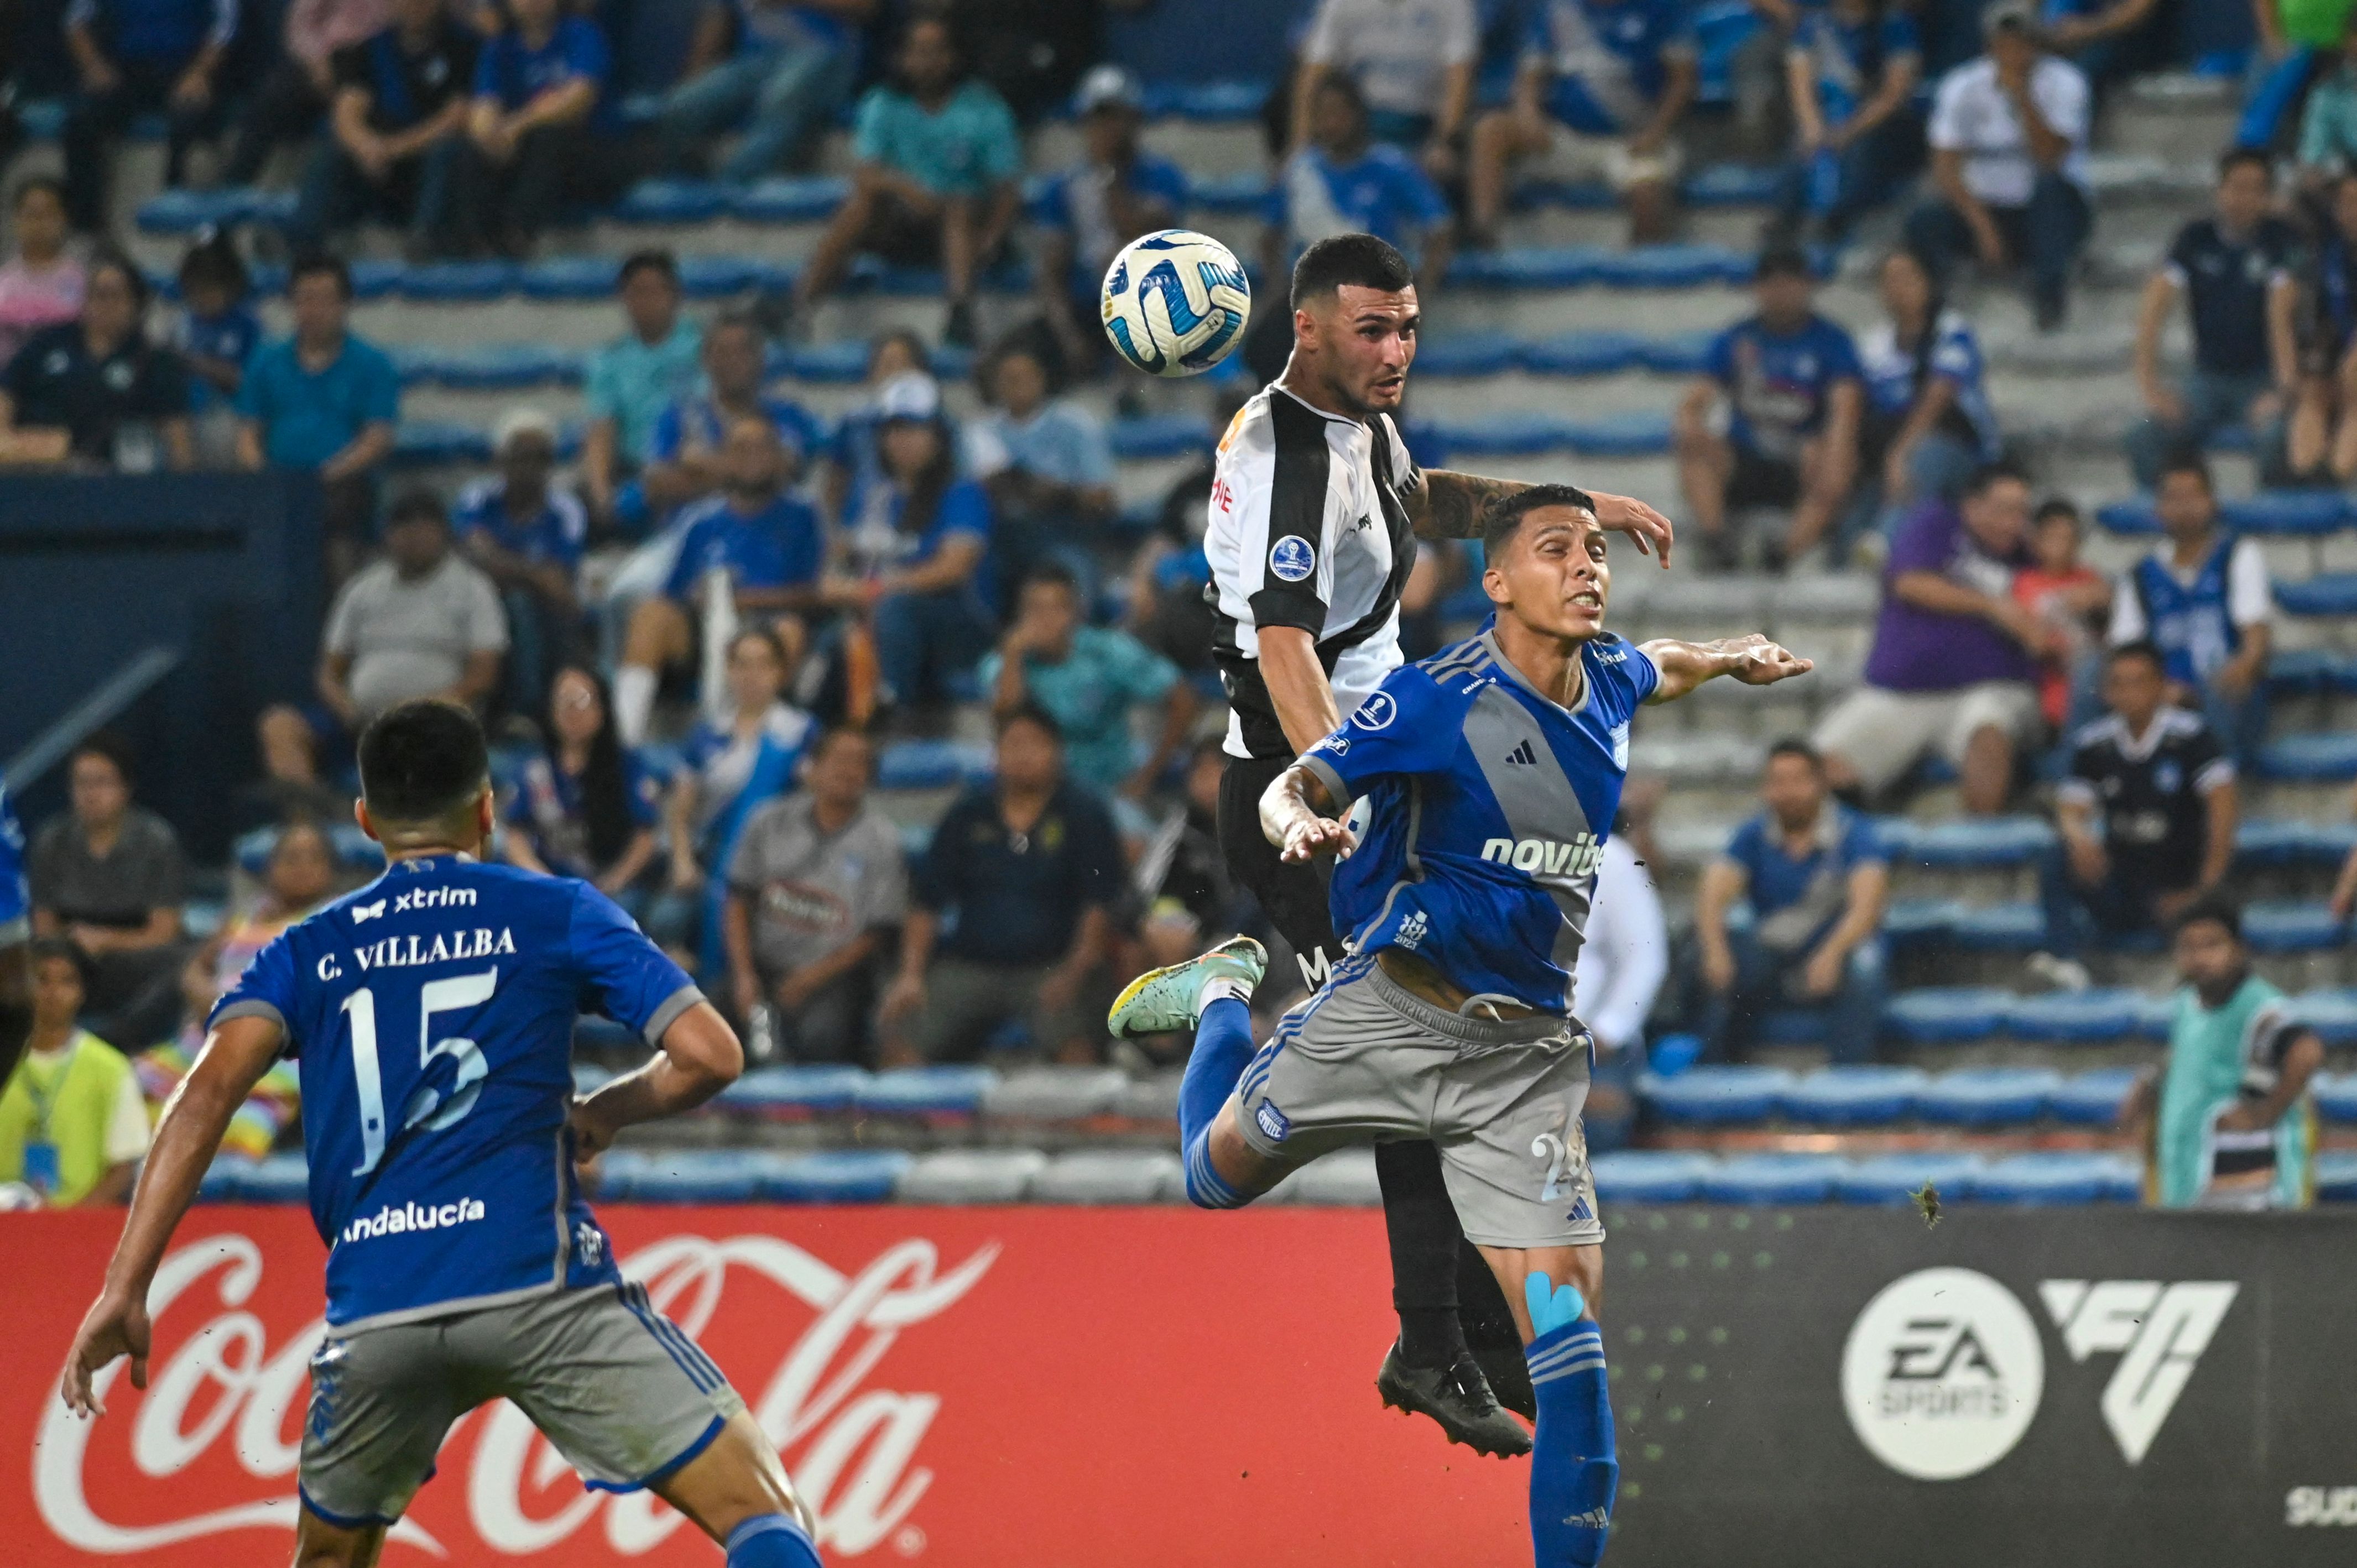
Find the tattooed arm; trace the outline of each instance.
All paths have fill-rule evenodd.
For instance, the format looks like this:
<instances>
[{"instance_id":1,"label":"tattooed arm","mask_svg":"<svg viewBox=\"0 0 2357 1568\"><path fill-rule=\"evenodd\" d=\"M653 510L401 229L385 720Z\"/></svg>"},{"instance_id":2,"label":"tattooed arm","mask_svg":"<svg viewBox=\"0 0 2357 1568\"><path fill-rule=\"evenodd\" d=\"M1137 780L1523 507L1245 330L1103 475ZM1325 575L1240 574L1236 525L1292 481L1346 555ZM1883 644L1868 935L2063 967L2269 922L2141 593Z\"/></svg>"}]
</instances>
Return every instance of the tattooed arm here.
<instances>
[{"instance_id":1,"label":"tattooed arm","mask_svg":"<svg viewBox=\"0 0 2357 1568\"><path fill-rule=\"evenodd\" d=\"M1415 532L1422 539L1479 538L1495 505L1529 486L1523 482L1440 469L1417 469L1401 489ZM1668 566L1674 530L1669 520L1653 508L1633 498L1590 490L1599 526L1629 535L1641 553L1657 553L1663 567Z\"/></svg>"}]
</instances>

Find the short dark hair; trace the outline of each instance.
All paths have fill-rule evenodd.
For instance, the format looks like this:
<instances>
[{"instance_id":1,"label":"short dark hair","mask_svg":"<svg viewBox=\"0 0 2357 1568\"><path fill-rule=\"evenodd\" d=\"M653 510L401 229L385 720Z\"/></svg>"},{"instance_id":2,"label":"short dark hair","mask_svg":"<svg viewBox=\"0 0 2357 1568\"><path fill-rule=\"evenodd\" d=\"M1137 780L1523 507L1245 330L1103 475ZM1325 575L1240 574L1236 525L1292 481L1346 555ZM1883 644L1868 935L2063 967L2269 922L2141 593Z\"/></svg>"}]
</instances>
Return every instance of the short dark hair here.
<instances>
[{"instance_id":1,"label":"short dark hair","mask_svg":"<svg viewBox=\"0 0 2357 1568\"><path fill-rule=\"evenodd\" d=\"M750 333L758 344L767 345L770 335L758 315L749 309L733 308L716 315L705 328L705 337L707 341L713 334L722 330L740 329Z\"/></svg>"},{"instance_id":2,"label":"short dark hair","mask_svg":"<svg viewBox=\"0 0 2357 1568\"><path fill-rule=\"evenodd\" d=\"M354 290L350 268L342 258L330 252L313 251L297 257L291 265L287 285L289 295L307 277L325 274L333 278L343 299L349 301L352 298Z\"/></svg>"},{"instance_id":3,"label":"short dark hair","mask_svg":"<svg viewBox=\"0 0 2357 1568\"><path fill-rule=\"evenodd\" d=\"M1484 564L1494 564L1502 551L1511 544L1525 517L1534 510L1560 506L1595 511L1595 504L1589 494L1569 484L1538 484L1515 491L1489 504L1481 520Z\"/></svg>"},{"instance_id":4,"label":"short dark hair","mask_svg":"<svg viewBox=\"0 0 2357 1568\"><path fill-rule=\"evenodd\" d=\"M2248 165L2257 167L2267 177L2272 186L2274 169L2271 156L2260 147L2237 145L2230 148L2219 156L2216 166L2217 178L2221 184L2240 166Z\"/></svg>"},{"instance_id":5,"label":"short dark hair","mask_svg":"<svg viewBox=\"0 0 2357 1568\"><path fill-rule=\"evenodd\" d=\"M1026 700L1001 713L996 721L995 734L1002 737L1013 727L1019 724L1031 724L1041 729L1060 747L1065 740L1060 724L1048 710L1035 701Z\"/></svg>"},{"instance_id":6,"label":"short dark hair","mask_svg":"<svg viewBox=\"0 0 2357 1568\"><path fill-rule=\"evenodd\" d=\"M1815 746L1806 740L1796 736L1787 736L1777 741L1769 748L1766 760L1770 763L1781 757L1794 757L1803 759L1821 779L1825 776L1825 767L1823 756Z\"/></svg>"},{"instance_id":7,"label":"short dark hair","mask_svg":"<svg viewBox=\"0 0 2357 1568\"><path fill-rule=\"evenodd\" d=\"M94 279L100 272L113 270L122 275L132 296L135 313L144 315L152 298L152 289L143 270L129 255L110 244L102 243L91 251L84 260L84 279Z\"/></svg>"},{"instance_id":8,"label":"short dark hair","mask_svg":"<svg viewBox=\"0 0 2357 1568\"><path fill-rule=\"evenodd\" d=\"M250 275L234 243L225 231L214 231L189 247L181 259L176 278L184 295L191 289L210 284L242 297L250 288Z\"/></svg>"},{"instance_id":9,"label":"short dark hair","mask_svg":"<svg viewBox=\"0 0 2357 1568\"><path fill-rule=\"evenodd\" d=\"M1795 244L1773 244L1763 250L1755 262L1754 281L1760 281L1778 276L1795 276L1813 280L1814 271L1807 253Z\"/></svg>"},{"instance_id":10,"label":"short dark hair","mask_svg":"<svg viewBox=\"0 0 2357 1568\"><path fill-rule=\"evenodd\" d=\"M1329 237L1308 246L1296 263L1291 275L1289 305L1297 309L1311 298L1332 294L1346 285L1398 293L1414 284L1414 271L1399 250L1373 234L1354 232Z\"/></svg>"},{"instance_id":11,"label":"short dark hair","mask_svg":"<svg viewBox=\"0 0 2357 1568\"><path fill-rule=\"evenodd\" d=\"M2083 528L2083 515L2076 503L2067 498L2058 496L2050 497L2039 504L2033 514L2033 524L2041 525L2056 517L2066 519L2076 528Z\"/></svg>"},{"instance_id":12,"label":"short dark hair","mask_svg":"<svg viewBox=\"0 0 2357 1568\"><path fill-rule=\"evenodd\" d=\"M2156 492L2172 475L2190 472L2199 478L2205 493L2215 496L2214 481L2206 460L2198 452L2189 449L2181 449L2168 455L2157 475L2155 488Z\"/></svg>"},{"instance_id":13,"label":"short dark hair","mask_svg":"<svg viewBox=\"0 0 2357 1568\"><path fill-rule=\"evenodd\" d=\"M2179 911L2169 926L2172 940L2190 926L2199 923L2214 923L2222 926L2237 943L2244 939L2242 911L2233 901L2221 894L2212 893L2201 896Z\"/></svg>"},{"instance_id":14,"label":"short dark hair","mask_svg":"<svg viewBox=\"0 0 2357 1568\"><path fill-rule=\"evenodd\" d=\"M400 703L382 713L364 728L357 749L362 798L371 815L382 822L398 823L432 822L451 815L469 803L485 785L489 769L487 746L480 725L470 710L441 698L419 698Z\"/></svg>"},{"instance_id":15,"label":"short dark hair","mask_svg":"<svg viewBox=\"0 0 2357 1568\"><path fill-rule=\"evenodd\" d=\"M617 276L617 290L627 286L639 273L650 271L657 273L675 289L679 285L679 274L676 261L669 250L658 248L648 248L630 252L620 263Z\"/></svg>"},{"instance_id":16,"label":"short dark hair","mask_svg":"<svg viewBox=\"0 0 2357 1568\"><path fill-rule=\"evenodd\" d=\"M811 743L808 748L808 755L813 762L822 757L839 741L849 739L860 741L870 747L869 770L872 778L876 764L876 737L862 726L848 722L826 725Z\"/></svg>"},{"instance_id":17,"label":"short dark hair","mask_svg":"<svg viewBox=\"0 0 2357 1568\"><path fill-rule=\"evenodd\" d=\"M1355 77L1345 71L1329 70L1324 73L1318 81L1317 91L1320 92L1332 91L1340 94L1347 99L1357 113L1363 118L1369 113L1369 107L1363 91Z\"/></svg>"},{"instance_id":18,"label":"short dark hair","mask_svg":"<svg viewBox=\"0 0 2357 1568\"><path fill-rule=\"evenodd\" d=\"M9 199L11 211L21 205L27 197L37 192L46 192L57 200L61 207L66 204L65 186L60 178L44 174L35 174L19 180L14 188Z\"/></svg>"},{"instance_id":19,"label":"short dark hair","mask_svg":"<svg viewBox=\"0 0 2357 1568\"><path fill-rule=\"evenodd\" d=\"M2106 655L2106 665L2115 664L2125 660L2140 659L2148 662L2156 671L2165 674L2167 667L2166 657L2158 646L2147 639L2137 639L2118 645L2111 649Z\"/></svg>"},{"instance_id":20,"label":"short dark hair","mask_svg":"<svg viewBox=\"0 0 2357 1568\"><path fill-rule=\"evenodd\" d=\"M74 968L81 986L86 993L91 989L94 980L94 967L91 960L75 942L64 936L33 938L25 947L27 966L38 975L38 965L52 961L65 961Z\"/></svg>"},{"instance_id":21,"label":"short dark hair","mask_svg":"<svg viewBox=\"0 0 2357 1568\"><path fill-rule=\"evenodd\" d=\"M432 521L447 527L449 522L448 511L440 496L433 490L423 487L414 487L400 493L392 502L387 514L387 526L391 527L415 521Z\"/></svg>"},{"instance_id":22,"label":"short dark hair","mask_svg":"<svg viewBox=\"0 0 2357 1568\"><path fill-rule=\"evenodd\" d=\"M132 750L123 736L112 730L101 729L88 736L73 746L67 757L68 770L83 757L95 757L110 764L117 772L127 788L135 784Z\"/></svg>"},{"instance_id":23,"label":"short dark hair","mask_svg":"<svg viewBox=\"0 0 2357 1568\"><path fill-rule=\"evenodd\" d=\"M1019 591L1036 585L1060 586L1073 593L1077 598L1080 589L1079 579L1072 570L1061 562L1050 559L1039 562L1030 567L1022 578Z\"/></svg>"},{"instance_id":24,"label":"short dark hair","mask_svg":"<svg viewBox=\"0 0 2357 1568\"><path fill-rule=\"evenodd\" d=\"M2018 482L2026 486L2029 483L2029 477L2019 465L2009 460L2000 459L1984 464L1974 471L1965 481L1962 493L1968 497L1976 497L1984 494L1996 484L2007 481Z\"/></svg>"}]
</instances>

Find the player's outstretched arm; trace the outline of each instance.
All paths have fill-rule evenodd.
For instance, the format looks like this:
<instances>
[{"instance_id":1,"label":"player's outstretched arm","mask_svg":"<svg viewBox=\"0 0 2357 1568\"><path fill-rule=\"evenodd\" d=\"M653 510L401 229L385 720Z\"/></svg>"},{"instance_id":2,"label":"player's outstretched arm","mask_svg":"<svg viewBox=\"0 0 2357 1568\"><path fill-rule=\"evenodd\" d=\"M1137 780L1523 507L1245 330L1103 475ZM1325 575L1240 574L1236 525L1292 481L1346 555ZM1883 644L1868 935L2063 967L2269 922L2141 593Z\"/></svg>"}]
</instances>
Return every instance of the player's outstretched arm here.
<instances>
[{"instance_id":1,"label":"player's outstretched arm","mask_svg":"<svg viewBox=\"0 0 2357 1568\"><path fill-rule=\"evenodd\" d=\"M97 1374L120 1356L130 1356L133 1387L146 1388L149 1338L147 1292L174 1231L189 1206L232 1118L279 1055L284 1028L273 1019L243 1015L225 1021L210 1032L194 1064L168 1100L133 1197L130 1211L102 1289L79 1329L62 1378L61 1397L79 1414L103 1414L91 1385Z\"/></svg>"},{"instance_id":2,"label":"player's outstretched arm","mask_svg":"<svg viewBox=\"0 0 2357 1568\"><path fill-rule=\"evenodd\" d=\"M1424 539L1478 538L1484 532L1490 506L1529 487L1523 482L1437 469L1419 469L1402 489L1405 503L1415 532ZM1674 532L1670 520L1647 503L1631 497L1590 489L1599 527L1628 535L1641 553L1655 553L1665 569L1669 564Z\"/></svg>"},{"instance_id":3,"label":"player's outstretched arm","mask_svg":"<svg viewBox=\"0 0 2357 1568\"><path fill-rule=\"evenodd\" d=\"M1282 772L1264 792L1259 810L1265 835L1271 843L1279 846L1285 862L1308 862L1321 853L1330 853L1346 859L1356 846L1356 837L1347 824L1328 815L1332 804L1324 784L1310 770L1297 764Z\"/></svg>"},{"instance_id":4,"label":"player's outstretched arm","mask_svg":"<svg viewBox=\"0 0 2357 1568\"><path fill-rule=\"evenodd\" d=\"M698 1002L674 1020L662 1035L660 1052L639 1069L609 1081L591 1095L574 1101L570 1121L576 1136L576 1158L585 1159L605 1150L622 1127L683 1113L710 1100L740 1077L744 1063L742 1047L733 1029L708 1002Z\"/></svg>"},{"instance_id":5,"label":"player's outstretched arm","mask_svg":"<svg viewBox=\"0 0 2357 1568\"><path fill-rule=\"evenodd\" d=\"M1712 678L1724 675L1749 685L1767 685L1811 671L1813 661L1795 655L1760 633L1701 643L1664 639L1640 645L1659 671L1659 685L1646 700L1650 705L1677 700Z\"/></svg>"}]
</instances>

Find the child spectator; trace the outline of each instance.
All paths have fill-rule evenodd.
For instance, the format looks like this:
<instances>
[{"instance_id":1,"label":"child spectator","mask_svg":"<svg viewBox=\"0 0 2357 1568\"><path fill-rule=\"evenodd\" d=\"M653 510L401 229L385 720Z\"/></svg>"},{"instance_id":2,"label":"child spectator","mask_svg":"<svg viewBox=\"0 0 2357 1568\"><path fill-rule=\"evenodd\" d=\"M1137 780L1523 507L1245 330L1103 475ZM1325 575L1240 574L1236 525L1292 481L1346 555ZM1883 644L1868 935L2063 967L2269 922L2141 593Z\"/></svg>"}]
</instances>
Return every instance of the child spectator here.
<instances>
[{"instance_id":1,"label":"child spectator","mask_svg":"<svg viewBox=\"0 0 2357 1568\"><path fill-rule=\"evenodd\" d=\"M24 1054L0 1091L0 1184L22 1183L33 1188L50 1208L121 1205L130 1194L137 1162L147 1151L150 1128L132 1066L122 1052L79 1024L88 984L86 961L71 943L46 937L32 943L32 1026Z\"/></svg>"},{"instance_id":2,"label":"child spectator","mask_svg":"<svg viewBox=\"0 0 2357 1568\"><path fill-rule=\"evenodd\" d=\"M0 267L0 367L4 367L34 332L74 319L81 307L86 278L81 264L67 249L68 230L63 187L55 178L33 175L18 184L11 205L16 254Z\"/></svg>"},{"instance_id":3,"label":"child spectator","mask_svg":"<svg viewBox=\"0 0 2357 1568\"><path fill-rule=\"evenodd\" d=\"M245 365L262 338L262 324L248 302L250 285L247 272L231 238L216 231L199 240L183 256L178 277L183 308L176 345L189 369L192 410L199 419L227 408L241 388Z\"/></svg>"},{"instance_id":4,"label":"child spectator","mask_svg":"<svg viewBox=\"0 0 2357 1568\"><path fill-rule=\"evenodd\" d=\"M210 1011L227 986L206 954L199 952L184 964L181 976L182 1020L174 1038L151 1046L129 1060L152 1125L189 1072L202 1047ZM274 1062L242 1103L233 1112L221 1145L221 1153L257 1162L272 1153L287 1129L295 1124L300 1103L300 1083L296 1063L283 1058Z\"/></svg>"},{"instance_id":5,"label":"child spectator","mask_svg":"<svg viewBox=\"0 0 2357 1568\"><path fill-rule=\"evenodd\" d=\"M1787 234L1798 234L1804 218L1815 219L1823 242L1838 246L1859 213L1880 201L1920 156L1921 130L1908 108L1921 74L1921 47L1911 15L1892 0L1834 0L1823 8L1805 12L1788 48L1787 68L1796 134L1795 156L1779 199L1779 221Z\"/></svg>"},{"instance_id":6,"label":"child spectator","mask_svg":"<svg viewBox=\"0 0 2357 1568\"><path fill-rule=\"evenodd\" d=\"M2048 725L2061 733L2067 727L2074 687L2088 656L2096 647L2112 593L2110 580L2080 558L2084 525L2075 504L2057 497L2040 505L2028 535L2032 564L2014 573L2013 596L2052 634L2049 648L2040 660L2038 679L2041 712Z\"/></svg>"}]
</instances>

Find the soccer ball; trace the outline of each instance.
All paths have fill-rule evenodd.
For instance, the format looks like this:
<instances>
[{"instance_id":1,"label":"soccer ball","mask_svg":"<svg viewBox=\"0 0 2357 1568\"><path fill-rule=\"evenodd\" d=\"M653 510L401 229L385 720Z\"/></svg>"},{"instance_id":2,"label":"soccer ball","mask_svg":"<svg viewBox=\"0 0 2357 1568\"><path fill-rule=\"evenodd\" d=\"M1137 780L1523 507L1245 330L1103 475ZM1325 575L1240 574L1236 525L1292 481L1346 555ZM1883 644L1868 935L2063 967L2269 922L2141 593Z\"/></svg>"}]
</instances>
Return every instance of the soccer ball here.
<instances>
[{"instance_id":1,"label":"soccer ball","mask_svg":"<svg viewBox=\"0 0 2357 1568\"><path fill-rule=\"evenodd\" d=\"M1188 377L1215 367L1240 344L1251 308L1250 286L1243 267L1233 253L1219 241L1195 231L1175 229L1146 234L1129 244L1114 260L1103 283L1100 307L1106 335L1119 355L1136 370L1159 377Z\"/></svg>"}]
</instances>

